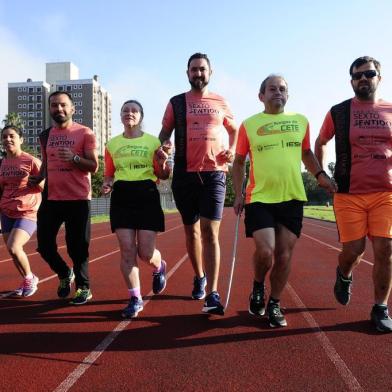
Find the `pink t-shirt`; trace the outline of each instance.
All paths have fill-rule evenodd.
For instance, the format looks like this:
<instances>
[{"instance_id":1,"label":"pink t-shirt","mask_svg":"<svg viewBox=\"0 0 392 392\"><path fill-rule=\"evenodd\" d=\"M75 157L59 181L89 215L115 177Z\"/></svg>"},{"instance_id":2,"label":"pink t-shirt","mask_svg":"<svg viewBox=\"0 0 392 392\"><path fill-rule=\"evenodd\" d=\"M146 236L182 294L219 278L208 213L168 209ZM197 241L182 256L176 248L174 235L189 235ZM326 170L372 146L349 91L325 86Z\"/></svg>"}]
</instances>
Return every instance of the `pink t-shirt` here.
<instances>
[{"instance_id":1,"label":"pink t-shirt","mask_svg":"<svg viewBox=\"0 0 392 392\"><path fill-rule=\"evenodd\" d=\"M36 220L38 208L41 202L41 190L37 187L28 187L27 183L29 175L38 175L41 165L41 161L27 153L23 152L19 157L11 158L4 158L1 164L0 173L0 186L3 192L0 202L0 208L2 213L11 218L15 219L24 218Z\"/></svg>"},{"instance_id":2,"label":"pink t-shirt","mask_svg":"<svg viewBox=\"0 0 392 392\"><path fill-rule=\"evenodd\" d=\"M224 127L234 123L232 114L228 104L223 97L213 93L209 93L202 97L196 95L191 92L185 93L187 115L186 116L187 128L186 143L187 171L211 171L222 170L227 171L227 164L217 161L217 155L225 149L223 142L223 131ZM169 101L163 119L162 124L165 131L171 132L175 126L175 122L172 104Z\"/></svg>"},{"instance_id":3,"label":"pink t-shirt","mask_svg":"<svg viewBox=\"0 0 392 392\"><path fill-rule=\"evenodd\" d=\"M350 186L349 193L368 193L375 192L392 191L392 104L383 100L379 100L375 103L363 102L353 97L351 104L350 133L351 157ZM320 136L330 141L335 134L334 123L330 112L328 112L320 131Z\"/></svg>"},{"instance_id":4,"label":"pink t-shirt","mask_svg":"<svg viewBox=\"0 0 392 392\"><path fill-rule=\"evenodd\" d=\"M91 151L96 149L96 140L92 130L78 123L73 123L70 127L63 129L52 127L49 136L46 148L47 163L48 197L49 200L91 200L91 177L89 172L81 170L73 163L61 161L58 157L58 151L59 147L68 147L76 154L84 158L86 151Z\"/></svg>"}]
</instances>

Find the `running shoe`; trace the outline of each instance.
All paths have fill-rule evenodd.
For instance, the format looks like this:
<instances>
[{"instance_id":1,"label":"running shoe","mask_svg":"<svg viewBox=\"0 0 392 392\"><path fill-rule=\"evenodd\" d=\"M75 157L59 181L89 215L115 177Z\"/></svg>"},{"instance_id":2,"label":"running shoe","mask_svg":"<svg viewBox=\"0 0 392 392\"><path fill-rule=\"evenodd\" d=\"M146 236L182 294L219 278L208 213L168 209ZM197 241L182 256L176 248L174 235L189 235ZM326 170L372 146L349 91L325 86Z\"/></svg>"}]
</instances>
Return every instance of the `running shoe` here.
<instances>
[{"instance_id":1,"label":"running shoe","mask_svg":"<svg viewBox=\"0 0 392 392\"><path fill-rule=\"evenodd\" d=\"M32 278L25 278L23 281L23 289L22 296L24 297L28 297L33 295L38 289L38 286L39 278L36 276L34 274Z\"/></svg>"},{"instance_id":2,"label":"running shoe","mask_svg":"<svg viewBox=\"0 0 392 392\"><path fill-rule=\"evenodd\" d=\"M202 309L203 312L211 314L224 315L224 308L221 303L219 294L215 291L212 291L206 298L204 305Z\"/></svg>"},{"instance_id":3,"label":"running shoe","mask_svg":"<svg viewBox=\"0 0 392 392\"><path fill-rule=\"evenodd\" d=\"M12 294L12 296L17 297L22 297L23 295L24 280L23 280L20 287L14 290Z\"/></svg>"},{"instance_id":4,"label":"running shoe","mask_svg":"<svg viewBox=\"0 0 392 392\"><path fill-rule=\"evenodd\" d=\"M255 315L263 316L265 313L264 287L264 284L260 285L256 285L254 284L252 293L250 294L249 301L249 306L248 310L250 314Z\"/></svg>"},{"instance_id":5,"label":"running shoe","mask_svg":"<svg viewBox=\"0 0 392 392\"><path fill-rule=\"evenodd\" d=\"M277 327L285 327L287 326L287 322L285 318L282 313L279 303L269 301L271 302L268 303L267 310L269 322L270 327L274 328Z\"/></svg>"},{"instance_id":6,"label":"running shoe","mask_svg":"<svg viewBox=\"0 0 392 392\"><path fill-rule=\"evenodd\" d=\"M140 313L143 309L143 300L133 295L130 299L128 304L124 309L121 314L123 318L137 318L139 311Z\"/></svg>"},{"instance_id":7,"label":"running shoe","mask_svg":"<svg viewBox=\"0 0 392 392\"><path fill-rule=\"evenodd\" d=\"M74 305L81 305L87 303L87 301L91 299L92 298L92 294L90 289L88 288L78 288L76 291L74 296L70 303Z\"/></svg>"},{"instance_id":8,"label":"running shoe","mask_svg":"<svg viewBox=\"0 0 392 392\"><path fill-rule=\"evenodd\" d=\"M71 286L75 279L75 276L72 268L71 267L68 277L60 279L60 283L57 291L58 297L63 298L65 298L69 296L71 290Z\"/></svg>"},{"instance_id":9,"label":"running shoe","mask_svg":"<svg viewBox=\"0 0 392 392\"><path fill-rule=\"evenodd\" d=\"M339 265L336 270L336 281L334 287L334 294L336 299L339 303L343 305L347 305L349 303L351 295L351 289L353 278L352 273L349 278L342 277L339 267Z\"/></svg>"},{"instance_id":10,"label":"running shoe","mask_svg":"<svg viewBox=\"0 0 392 392\"><path fill-rule=\"evenodd\" d=\"M206 288L207 283L207 279L205 275L199 279L196 275L194 278L194 286L192 292L192 298L196 300L200 300L205 298L206 294L205 288Z\"/></svg>"},{"instance_id":11,"label":"running shoe","mask_svg":"<svg viewBox=\"0 0 392 392\"><path fill-rule=\"evenodd\" d=\"M166 285L166 270L167 266L165 261L161 259L161 268L159 272L153 272L153 279L152 286L154 295L155 294L160 294L165 289Z\"/></svg>"},{"instance_id":12,"label":"running shoe","mask_svg":"<svg viewBox=\"0 0 392 392\"><path fill-rule=\"evenodd\" d=\"M389 315L387 306L374 305L371 312L371 320L374 324L376 327L377 331L382 332L392 332L392 320Z\"/></svg>"}]
</instances>

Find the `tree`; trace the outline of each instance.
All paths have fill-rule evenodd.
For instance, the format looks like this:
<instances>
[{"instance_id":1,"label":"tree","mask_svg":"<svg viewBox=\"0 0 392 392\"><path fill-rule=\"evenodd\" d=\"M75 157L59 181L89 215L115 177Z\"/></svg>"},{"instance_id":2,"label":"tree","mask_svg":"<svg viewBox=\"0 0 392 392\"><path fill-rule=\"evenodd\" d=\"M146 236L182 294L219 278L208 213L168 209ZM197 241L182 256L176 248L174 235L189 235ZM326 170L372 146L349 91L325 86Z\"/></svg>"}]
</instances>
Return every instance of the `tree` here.
<instances>
[{"instance_id":1,"label":"tree","mask_svg":"<svg viewBox=\"0 0 392 392\"><path fill-rule=\"evenodd\" d=\"M4 125L5 126L13 126L17 127L21 129L24 129L24 125L23 121L17 112L11 112L7 114L6 115L2 122Z\"/></svg>"},{"instance_id":2,"label":"tree","mask_svg":"<svg viewBox=\"0 0 392 392\"><path fill-rule=\"evenodd\" d=\"M328 169L330 173L331 178L332 177L334 176L335 168L335 162L330 162L328 165Z\"/></svg>"},{"instance_id":3,"label":"tree","mask_svg":"<svg viewBox=\"0 0 392 392\"><path fill-rule=\"evenodd\" d=\"M99 166L98 171L91 176L92 190L92 195L94 198L102 196L101 195L101 189L103 184L104 164L104 160L103 156L99 156Z\"/></svg>"}]
</instances>

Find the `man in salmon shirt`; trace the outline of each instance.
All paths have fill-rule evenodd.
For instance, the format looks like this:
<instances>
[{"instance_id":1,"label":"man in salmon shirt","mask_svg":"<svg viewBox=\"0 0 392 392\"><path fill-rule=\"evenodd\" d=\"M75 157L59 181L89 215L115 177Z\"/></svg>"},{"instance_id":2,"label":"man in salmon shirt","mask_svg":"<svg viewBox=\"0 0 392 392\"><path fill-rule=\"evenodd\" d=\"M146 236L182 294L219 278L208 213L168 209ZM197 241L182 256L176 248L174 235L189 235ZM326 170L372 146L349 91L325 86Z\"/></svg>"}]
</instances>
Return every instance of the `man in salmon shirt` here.
<instances>
[{"instance_id":1,"label":"man in salmon shirt","mask_svg":"<svg viewBox=\"0 0 392 392\"><path fill-rule=\"evenodd\" d=\"M49 130L46 140L40 135L43 162L41 174L46 177L47 193L38 211L37 231L38 251L54 272L58 275L60 282L57 293L60 298L65 298L70 294L71 286L75 279L76 291L71 303L77 305L86 303L92 296L89 283L88 268L88 251L90 239L90 223L91 173L95 173L98 168L98 156L96 148L96 140L92 130L71 120L75 111L72 97L67 93L60 90L49 95L49 112L54 124ZM73 263L73 268L69 267L58 252L56 238L60 227L64 222L67 251Z\"/></svg>"},{"instance_id":2,"label":"man in salmon shirt","mask_svg":"<svg viewBox=\"0 0 392 392\"><path fill-rule=\"evenodd\" d=\"M212 71L207 54L195 53L188 60L187 76L192 90L171 98L167 106L162 123L162 129L159 137L163 145L169 140L175 128L175 155L172 188L177 207L181 214L184 226L187 250L195 274L192 298L198 300L206 298L202 311L208 313L223 314L224 310L218 292L218 284L220 260L219 231L223 210L225 194L227 164L233 161L238 130L227 102L219 95L209 92L208 85ZM223 127L227 131L229 138L229 146L227 150L223 144ZM206 297L206 286L208 293Z\"/></svg>"},{"instance_id":3,"label":"man in salmon shirt","mask_svg":"<svg viewBox=\"0 0 392 392\"><path fill-rule=\"evenodd\" d=\"M235 159L233 167L233 184L236 196L233 206L236 214L240 213L245 203L245 220L246 236L253 238L255 249L253 260L254 275L253 288L249 298L249 313L258 317L267 313L270 328L287 326L287 322L281 310L280 301L284 289L288 281L293 250L301 232L303 216L303 204L307 200L301 173L301 160L305 165L307 170L315 176L319 185L331 193L335 191L335 186L320 166L310 148L309 124L306 117L298 113L285 112L285 106L288 99L288 84L282 76L273 74L265 78L260 87L259 99L264 105L264 111L256 114L243 121L240 127ZM246 156L250 158L250 171L247 183L245 202L242 195L242 185L245 173ZM265 307L265 278L269 271L270 295Z\"/></svg>"},{"instance_id":4,"label":"man in salmon shirt","mask_svg":"<svg viewBox=\"0 0 392 392\"><path fill-rule=\"evenodd\" d=\"M334 207L342 249L339 256L334 293L337 301L346 306L350 300L354 269L359 263L365 249L367 235L371 238L374 254L373 278L375 303L371 311L371 320L379 332L392 332L392 320L389 316L387 305L392 283L392 104L378 98L376 93L380 80L380 63L372 57L364 56L355 60L350 67L351 83L355 97L332 107L326 116L315 145L315 151L320 163L324 161L326 143L335 135L336 163L334 176L338 186L338 191L334 198Z\"/></svg>"}]
</instances>

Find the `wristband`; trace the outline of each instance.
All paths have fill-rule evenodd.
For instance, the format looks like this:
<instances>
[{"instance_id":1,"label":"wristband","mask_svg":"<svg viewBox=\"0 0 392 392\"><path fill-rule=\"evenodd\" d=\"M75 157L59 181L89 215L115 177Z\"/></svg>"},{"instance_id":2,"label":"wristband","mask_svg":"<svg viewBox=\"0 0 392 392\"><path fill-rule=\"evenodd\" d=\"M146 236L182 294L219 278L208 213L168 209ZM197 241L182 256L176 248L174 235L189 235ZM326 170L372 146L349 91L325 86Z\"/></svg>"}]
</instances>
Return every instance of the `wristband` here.
<instances>
[{"instance_id":1,"label":"wristband","mask_svg":"<svg viewBox=\"0 0 392 392\"><path fill-rule=\"evenodd\" d=\"M327 173L323 170L318 171L315 175L314 175L316 179L317 181L318 179L318 177L322 174L323 174L328 177Z\"/></svg>"},{"instance_id":2,"label":"wristband","mask_svg":"<svg viewBox=\"0 0 392 392\"><path fill-rule=\"evenodd\" d=\"M75 154L72 159L72 161L76 164L80 163L81 158L80 157L79 155Z\"/></svg>"}]
</instances>

